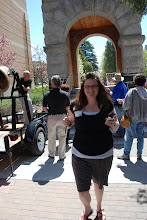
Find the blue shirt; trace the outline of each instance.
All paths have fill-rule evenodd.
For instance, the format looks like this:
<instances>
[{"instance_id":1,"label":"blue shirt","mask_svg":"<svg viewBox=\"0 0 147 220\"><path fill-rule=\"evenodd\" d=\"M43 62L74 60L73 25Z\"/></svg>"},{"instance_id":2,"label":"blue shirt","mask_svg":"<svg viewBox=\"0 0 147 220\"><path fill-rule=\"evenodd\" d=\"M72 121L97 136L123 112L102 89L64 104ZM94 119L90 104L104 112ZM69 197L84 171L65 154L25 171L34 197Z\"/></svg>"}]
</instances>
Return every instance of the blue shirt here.
<instances>
[{"instance_id":1,"label":"blue shirt","mask_svg":"<svg viewBox=\"0 0 147 220\"><path fill-rule=\"evenodd\" d=\"M111 95L114 101L114 104L118 104L117 99L124 99L126 95L127 91L127 88L125 84L121 81L114 87L114 88Z\"/></svg>"}]
</instances>

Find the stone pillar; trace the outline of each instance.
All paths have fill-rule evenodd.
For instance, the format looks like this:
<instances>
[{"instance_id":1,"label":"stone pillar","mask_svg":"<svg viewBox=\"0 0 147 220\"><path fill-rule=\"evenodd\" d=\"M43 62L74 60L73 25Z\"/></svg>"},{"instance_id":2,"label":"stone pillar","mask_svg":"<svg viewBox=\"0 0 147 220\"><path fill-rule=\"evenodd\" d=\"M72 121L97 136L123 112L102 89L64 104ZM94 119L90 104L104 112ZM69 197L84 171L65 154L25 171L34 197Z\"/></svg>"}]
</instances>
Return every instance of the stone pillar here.
<instances>
[{"instance_id":1,"label":"stone pillar","mask_svg":"<svg viewBox=\"0 0 147 220\"><path fill-rule=\"evenodd\" d=\"M67 57L68 49L66 44L58 43L60 44L56 44L46 45L48 46L44 47L44 50L47 55L47 65L49 81L53 75L60 75L60 77L64 79L65 77L67 80L68 74L67 61Z\"/></svg>"},{"instance_id":2,"label":"stone pillar","mask_svg":"<svg viewBox=\"0 0 147 220\"><path fill-rule=\"evenodd\" d=\"M126 84L128 84L132 83L133 79L135 74L139 73L143 73L143 50L142 45L145 39L145 36L143 35L123 35L125 36L120 36L120 38L118 44L119 45L121 49L122 61L122 73L125 79Z\"/></svg>"}]
</instances>

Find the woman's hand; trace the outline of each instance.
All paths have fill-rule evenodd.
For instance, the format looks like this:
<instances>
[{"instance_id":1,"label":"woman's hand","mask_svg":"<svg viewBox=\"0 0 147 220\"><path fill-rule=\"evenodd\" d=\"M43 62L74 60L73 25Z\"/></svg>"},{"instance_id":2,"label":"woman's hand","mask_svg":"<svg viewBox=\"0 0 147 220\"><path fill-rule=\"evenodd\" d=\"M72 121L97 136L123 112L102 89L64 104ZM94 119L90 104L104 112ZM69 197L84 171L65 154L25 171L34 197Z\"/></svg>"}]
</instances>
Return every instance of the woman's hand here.
<instances>
[{"instance_id":1,"label":"woman's hand","mask_svg":"<svg viewBox=\"0 0 147 220\"><path fill-rule=\"evenodd\" d=\"M116 123L114 119L115 118L107 117L105 123L106 125L110 127L114 126L115 122Z\"/></svg>"},{"instance_id":2,"label":"woman's hand","mask_svg":"<svg viewBox=\"0 0 147 220\"><path fill-rule=\"evenodd\" d=\"M63 125L67 128L69 128L73 125L74 121L74 114L69 110L67 115L63 120Z\"/></svg>"},{"instance_id":3,"label":"woman's hand","mask_svg":"<svg viewBox=\"0 0 147 220\"><path fill-rule=\"evenodd\" d=\"M118 130L119 126L119 121L118 121L115 109L113 109L113 110L109 115L112 115L113 113L114 117L110 117L108 116L106 119L105 124L110 127L113 129L111 130Z\"/></svg>"},{"instance_id":4,"label":"woman's hand","mask_svg":"<svg viewBox=\"0 0 147 220\"><path fill-rule=\"evenodd\" d=\"M72 126L72 123L68 116L67 116L63 119L63 123L66 128L67 126L67 128Z\"/></svg>"}]
</instances>

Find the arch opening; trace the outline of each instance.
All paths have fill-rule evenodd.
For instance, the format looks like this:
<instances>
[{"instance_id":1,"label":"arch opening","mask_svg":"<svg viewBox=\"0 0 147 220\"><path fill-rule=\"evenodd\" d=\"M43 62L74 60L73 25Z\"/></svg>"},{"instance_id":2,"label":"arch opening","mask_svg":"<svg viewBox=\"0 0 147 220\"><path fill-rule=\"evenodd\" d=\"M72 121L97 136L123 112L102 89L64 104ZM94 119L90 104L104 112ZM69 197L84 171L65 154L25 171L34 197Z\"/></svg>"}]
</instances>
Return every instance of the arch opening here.
<instances>
[{"instance_id":1,"label":"arch opening","mask_svg":"<svg viewBox=\"0 0 147 220\"><path fill-rule=\"evenodd\" d=\"M77 21L71 28L67 36L67 41L66 41L68 48L68 69L70 74L71 72L73 80L72 81L72 85L74 88L79 86L78 61L77 63L77 52L82 42L83 42L90 37L95 36L101 36L105 37L111 41L114 45L116 49L117 61L117 69L122 70L121 53L121 49L118 45L118 42L120 37L119 33L117 29L112 22L105 18L101 16L93 15L89 16L87 16Z\"/></svg>"},{"instance_id":2,"label":"arch opening","mask_svg":"<svg viewBox=\"0 0 147 220\"><path fill-rule=\"evenodd\" d=\"M109 71L108 69L107 73L116 72L116 71L120 72L120 71L117 67L117 52L116 47L114 43L109 37L99 34L93 36L93 35L88 36L85 38L80 41L82 42L79 42L76 53L77 59L77 63L79 62L79 58L78 56L80 47L84 41L89 41L91 45L92 46L94 47L94 51L93 51L97 59L98 64L98 68L94 66L93 67L90 71L94 71L95 67L98 71L100 77L101 76L102 79L103 77L104 83L106 79L105 73L106 75L106 72L103 72L101 68L102 64L103 53L105 52L107 41L111 42L113 44L115 51L115 54L113 54L114 51L112 51L112 61L114 62L114 65L111 65ZM77 69L77 70L79 77L82 76L80 67L78 64ZM93 59L93 57L90 58Z\"/></svg>"}]
</instances>

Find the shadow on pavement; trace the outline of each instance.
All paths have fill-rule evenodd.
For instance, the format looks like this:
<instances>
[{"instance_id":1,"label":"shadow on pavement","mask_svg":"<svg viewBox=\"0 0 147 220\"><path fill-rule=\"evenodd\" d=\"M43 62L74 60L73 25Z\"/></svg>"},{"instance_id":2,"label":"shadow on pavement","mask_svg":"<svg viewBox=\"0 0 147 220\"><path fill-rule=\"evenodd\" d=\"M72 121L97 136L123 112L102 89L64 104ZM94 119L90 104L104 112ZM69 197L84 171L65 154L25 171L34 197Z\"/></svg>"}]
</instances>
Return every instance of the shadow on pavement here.
<instances>
[{"instance_id":1,"label":"shadow on pavement","mask_svg":"<svg viewBox=\"0 0 147 220\"><path fill-rule=\"evenodd\" d=\"M147 184L147 163L145 161L141 160L137 160L137 162L135 163L130 162L132 161L127 161L126 159L125 164L128 166L120 165L120 164L116 167L120 168L120 170L124 173L124 177L130 180L131 181L138 182L143 184Z\"/></svg>"},{"instance_id":2,"label":"shadow on pavement","mask_svg":"<svg viewBox=\"0 0 147 220\"><path fill-rule=\"evenodd\" d=\"M15 172L21 165L25 165L29 166L29 165L37 160L38 156L22 156L24 155L17 157L19 156L14 154L12 157L13 165L13 173L14 171L13 177L14 177L18 176L15 173ZM6 157L0 158L4 160L0 161L0 178L5 179L10 178L11 174L11 171L9 162L8 157L4 156Z\"/></svg>"},{"instance_id":3,"label":"shadow on pavement","mask_svg":"<svg viewBox=\"0 0 147 220\"><path fill-rule=\"evenodd\" d=\"M38 182L39 185L43 185L47 184L50 180L55 179L61 176L61 175L64 171L64 159L63 161L59 161L58 159L58 161L54 163L54 159L50 158L45 162L45 164L40 165L40 170L35 173L32 178L32 179L34 182Z\"/></svg>"}]
</instances>

